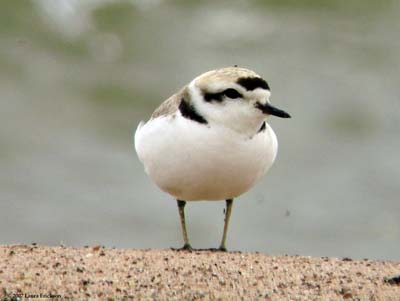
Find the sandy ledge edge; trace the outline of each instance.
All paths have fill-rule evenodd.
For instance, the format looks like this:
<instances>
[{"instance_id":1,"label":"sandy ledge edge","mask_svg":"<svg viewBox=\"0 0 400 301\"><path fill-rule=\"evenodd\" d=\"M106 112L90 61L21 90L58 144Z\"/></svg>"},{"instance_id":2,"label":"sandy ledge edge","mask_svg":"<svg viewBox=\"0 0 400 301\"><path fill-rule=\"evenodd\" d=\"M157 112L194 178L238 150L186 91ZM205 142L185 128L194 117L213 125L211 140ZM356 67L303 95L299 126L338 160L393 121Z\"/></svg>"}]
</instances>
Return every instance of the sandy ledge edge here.
<instances>
[{"instance_id":1,"label":"sandy ledge edge","mask_svg":"<svg viewBox=\"0 0 400 301\"><path fill-rule=\"evenodd\" d=\"M207 300L211 299L232 300L244 299L259 300L345 300L400 300L400 279L395 277L400 274L400 262L327 258L317 258L298 256L270 256L259 253L200 251L178 251L170 249L153 249L141 250L108 248L97 246L80 248L39 246L33 245L0 245L0 299L5 300L18 297L22 299L57 299L70 298L74 299L143 300Z\"/></svg>"}]
</instances>

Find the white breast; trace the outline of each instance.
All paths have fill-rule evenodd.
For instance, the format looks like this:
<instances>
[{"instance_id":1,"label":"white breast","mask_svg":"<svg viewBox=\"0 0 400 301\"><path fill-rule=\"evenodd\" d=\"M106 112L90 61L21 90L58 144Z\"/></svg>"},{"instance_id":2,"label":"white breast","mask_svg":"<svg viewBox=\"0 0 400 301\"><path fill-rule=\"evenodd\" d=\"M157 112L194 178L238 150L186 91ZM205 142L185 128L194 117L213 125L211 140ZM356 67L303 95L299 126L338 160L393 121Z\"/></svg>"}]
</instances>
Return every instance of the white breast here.
<instances>
[{"instance_id":1,"label":"white breast","mask_svg":"<svg viewBox=\"0 0 400 301\"><path fill-rule=\"evenodd\" d=\"M144 124L140 124L135 134L135 146L139 159L143 162L146 172L159 188L178 199L191 201L196 200L222 200L234 198L250 189L261 176L270 168L276 157L278 145L276 136L271 127L266 124L266 129L250 138L223 127L211 127L184 118L178 114L155 118Z\"/></svg>"}]
</instances>

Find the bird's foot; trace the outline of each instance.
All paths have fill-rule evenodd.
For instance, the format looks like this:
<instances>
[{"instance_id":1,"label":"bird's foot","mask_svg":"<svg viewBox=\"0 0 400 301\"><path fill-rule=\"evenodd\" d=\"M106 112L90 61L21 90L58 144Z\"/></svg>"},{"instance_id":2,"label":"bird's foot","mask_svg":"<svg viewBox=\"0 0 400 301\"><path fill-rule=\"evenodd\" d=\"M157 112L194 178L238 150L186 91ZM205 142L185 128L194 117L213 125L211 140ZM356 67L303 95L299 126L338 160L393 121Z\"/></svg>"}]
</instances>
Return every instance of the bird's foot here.
<instances>
[{"instance_id":1,"label":"bird's foot","mask_svg":"<svg viewBox=\"0 0 400 301\"><path fill-rule=\"evenodd\" d=\"M227 248L225 246L221 246L217 249L222 252L227 252Z\"/></svg>"},{"instance_id":2,"label":"bird's foot","mask_svg":"<svg viewBox=\"0 0 400 301\"><path fill-rule=\"evenodd\" d=\"M183 244L185 245L181 248L177 249L179 251L193 251L193 249L191 245L189 244Z\"/></svg>"}]
</instances>

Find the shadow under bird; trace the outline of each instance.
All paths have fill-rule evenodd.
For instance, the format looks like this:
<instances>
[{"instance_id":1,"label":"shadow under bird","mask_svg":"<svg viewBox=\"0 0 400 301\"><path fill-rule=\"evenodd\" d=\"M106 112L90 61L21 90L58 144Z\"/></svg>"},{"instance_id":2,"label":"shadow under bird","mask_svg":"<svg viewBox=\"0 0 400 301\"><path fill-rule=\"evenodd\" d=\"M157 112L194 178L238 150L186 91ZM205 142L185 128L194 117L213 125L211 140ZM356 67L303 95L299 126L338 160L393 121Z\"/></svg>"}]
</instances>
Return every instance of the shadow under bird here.
<instances>
[{"instance_id":1,"label":"shadow under bird","mask_svg":"<svg viewBox=\"0 0 400 301\"><path fill-rule=\"evenodd\" d=\"M283 118L290 118L290 114L270 104L270 89L268 83L256 73L248 69L236 67L227 67L206 72L197 77L175 94L163 102L154 112L149 121L140 123L135 134L135 148L140 160L144 165L145 171L160 189L170 194L177 200L184 242L183 249L192 249L187 234L184 210L187 201L208 200L206 201L226 200L225 222L222 239L219 249L226 252L226 240L233 199L249 190L271 167L277 155L278 141L273 129L266 123L266 118L271 115Z\"/></svg>"}]
</instances>

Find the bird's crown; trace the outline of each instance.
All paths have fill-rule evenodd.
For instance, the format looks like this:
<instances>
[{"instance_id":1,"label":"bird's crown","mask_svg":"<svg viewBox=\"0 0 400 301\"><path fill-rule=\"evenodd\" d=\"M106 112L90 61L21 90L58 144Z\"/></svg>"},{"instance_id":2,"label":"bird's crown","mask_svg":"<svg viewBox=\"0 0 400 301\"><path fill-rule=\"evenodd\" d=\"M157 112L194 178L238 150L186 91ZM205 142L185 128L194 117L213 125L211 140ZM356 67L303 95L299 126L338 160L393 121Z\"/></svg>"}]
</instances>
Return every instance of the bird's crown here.
<instances>
[{"instance_id":1,"label":"bird's crown","mask_svg":"<svg viewBox=\"0 0 400 301\"><path fill-rule=\"evenodd\" d=\"M237 92L241 92L252 91L258 88L266 90L270 90L268 83L263 79L259 75L253 71L245 68L233 67L227 67L210 71L202 74L195 79L196 86L205 93L213 93L222 92L221 90L224 88L228 88L235 89L236 87Z\"/></svg>"}]
</instances>

